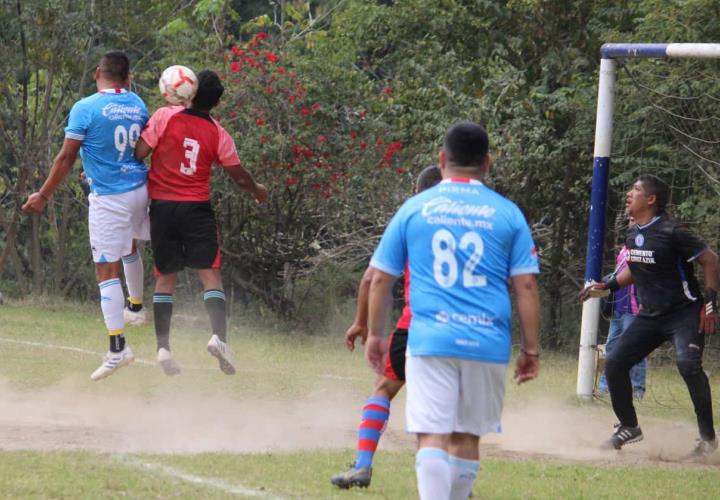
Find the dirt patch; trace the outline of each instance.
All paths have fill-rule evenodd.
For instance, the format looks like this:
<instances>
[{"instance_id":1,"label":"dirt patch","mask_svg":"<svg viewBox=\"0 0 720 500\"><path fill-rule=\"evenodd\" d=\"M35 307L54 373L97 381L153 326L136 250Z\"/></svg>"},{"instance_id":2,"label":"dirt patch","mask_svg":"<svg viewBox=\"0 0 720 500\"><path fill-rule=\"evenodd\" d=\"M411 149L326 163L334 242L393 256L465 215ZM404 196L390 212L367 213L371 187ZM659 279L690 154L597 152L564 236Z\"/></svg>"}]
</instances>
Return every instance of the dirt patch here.
<instances>
[{"instance_id":1,"label":"dirt patch","mask_svg":"<svg viewBox=\"0 0 720 500\"><path fill-rule=\"evenodd\" d=\"M89 392L84 381L67 380L60 384L44 390L19 391L0 381L0 449L69 450L78 449L108 452L194 453L205 452L277 452L323 448L346 449L353 447L362 401L348 399L339 388L323 390L302 400L232 399L219 394L189 395L168 394L147 396L135 394L98 394ZM488 436L483 440L482 455L491 457L605 464L621 463L675 466L693 446L697 430L689 423L644 418L645 441L628 446L620 452L599 450L598 446L611 432L614 419L610 411L579 407L545 399L512 403L506 409L503 421L504 433ZM394 402L390 424L381 444L382 449L414 450L414 438L404 432L404 394ZM710 464L720 464L720 453Z\"/></svg>"}]
</instances>

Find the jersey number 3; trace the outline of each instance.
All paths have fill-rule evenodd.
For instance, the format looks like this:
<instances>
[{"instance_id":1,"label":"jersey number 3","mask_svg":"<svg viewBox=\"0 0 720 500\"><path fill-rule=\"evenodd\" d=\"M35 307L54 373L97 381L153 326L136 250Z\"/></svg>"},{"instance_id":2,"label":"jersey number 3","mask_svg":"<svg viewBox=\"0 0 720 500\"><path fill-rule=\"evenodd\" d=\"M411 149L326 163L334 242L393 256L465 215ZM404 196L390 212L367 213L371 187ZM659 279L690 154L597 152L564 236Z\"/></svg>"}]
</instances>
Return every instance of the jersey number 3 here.
<instances>
[{"instance_id":1,"label":"jersey number 3","mask_svg":"<svg viewBox=\"0 0 720 500\"><path fill-rule=\"evenodd\" d=\"M458 278L458 269L459 265L456 256L456 240L452 233L444 228L435 232L432 239L433 263L433 272L435 279L439 285L445 288L453 287ZM468 250L471 246L473 250L463 269L463 286L467 288L474 287L483 287L487 285L487 279L485 275L473 274L484 253L484 244L482 238L477 233L469 231L462 236L459 244L461 250Z\"/></svg>"},{"instance_id":2,"label":"jersey number 3","mask_svg":"<svg viewBox=\"0 0 720 500\"><path fill-rule=\"evenodd\" d=\"M183 146L185 153L185 158L190 166L186 166L182 161L180 165L180 173L191 176L195 174L197 170L197 161L201 144L197 140L190 138L185 138L183 142Z\"/></svg>"}]
</instances>

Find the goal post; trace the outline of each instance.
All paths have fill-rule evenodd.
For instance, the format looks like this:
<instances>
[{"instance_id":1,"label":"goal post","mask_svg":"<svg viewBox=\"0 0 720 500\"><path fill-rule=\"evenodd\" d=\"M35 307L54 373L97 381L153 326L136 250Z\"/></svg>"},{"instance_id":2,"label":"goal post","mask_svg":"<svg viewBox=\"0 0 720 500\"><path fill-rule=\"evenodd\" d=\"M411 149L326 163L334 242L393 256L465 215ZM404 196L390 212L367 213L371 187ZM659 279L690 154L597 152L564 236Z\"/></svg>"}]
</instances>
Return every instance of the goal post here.
<instances>
[{"instance_id":1,"label":"goal post","mask_svg":"<svg viewBox=\"0 0 720 500\"><path fill-rule=\"evenodd\" d=\"M606 206L612 144L613 118L615 99L616 68L618 59L658 58L711 59L720 59L720 44L711 43L609 43L602 45L598 89L591 197L587 241L586 264L584 280L586 285L594 281L600 281L602 274L603 248L606 224ZM600 298L591 298L583 303L578 361L578 371L576 391L578 397L582 399L591 399L595 380L598 328L600 316Z\"/></svg>"}]
</instances>

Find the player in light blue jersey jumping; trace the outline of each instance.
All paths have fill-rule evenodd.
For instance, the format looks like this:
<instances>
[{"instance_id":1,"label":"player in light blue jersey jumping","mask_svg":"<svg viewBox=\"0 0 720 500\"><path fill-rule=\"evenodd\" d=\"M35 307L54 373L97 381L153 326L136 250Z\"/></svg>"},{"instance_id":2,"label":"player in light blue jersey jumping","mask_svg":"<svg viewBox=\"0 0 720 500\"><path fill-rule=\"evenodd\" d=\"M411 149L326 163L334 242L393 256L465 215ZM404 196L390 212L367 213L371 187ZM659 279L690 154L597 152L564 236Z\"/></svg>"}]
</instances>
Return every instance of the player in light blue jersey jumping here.
<instances>
[{"instance_id":1,"label":"player in light blue jersey jumping","mask_svg":"<svg viewBox=\"0 0 720 500\"><path fill-rule=\"evenodd\" d=\"M516 363L515 380L519 383L536 378L539 368L538 340L539 320L539 298L535 275L539 272L537 253L525 218L516 205L487 187L482 182L491 165L487 134L481 125L462 121L449 128L438 160L444 181L404 203L388 225L370 263L374 270L369 303L369 332L366 344L366 358L374 371L381 372L385 354L384 323L392 286L407 260L411 277L410 296L412 319L409 330L406 366L407 392L406 419L407 431L418 435L416 467L420 497L424 499L462 499L470 495L479 467L479 436L499 431L504 392L506 368L511 356L511 304L508 287L509 279L515 291L522 330L521 350Z\"/></svg>"},{"instance_id":2,"label":"player in light blue jersey jumping","mask_svg":"<svg viewBox=\"0 0 720 500\"><path fill-rule=\"evenodd\" d=\"M145 312L142 307L143 282L144 278L142 260L134 245L134 239L149 239L147 180L147 167L134 157L134 147L148 119L147 107L136 94L127 90L130 80L128 56L122 51L110 51L102 57L94 75L98 92L77 102L71 109L62 149L54 160L48 177L39 191L31 194L21 209L30 213L41 213L54 192L71 171L79 152L90 189L89 199L89 230L91 247L101 299L101 307L110 338L110 348L101 366L90 376L94 380L102 379L135 359L123 335L125 324L133 326L145 323ZM125 309L125 297L119 276L122 259L129 296L129 305Z\"/></svg>"}]
</instances>

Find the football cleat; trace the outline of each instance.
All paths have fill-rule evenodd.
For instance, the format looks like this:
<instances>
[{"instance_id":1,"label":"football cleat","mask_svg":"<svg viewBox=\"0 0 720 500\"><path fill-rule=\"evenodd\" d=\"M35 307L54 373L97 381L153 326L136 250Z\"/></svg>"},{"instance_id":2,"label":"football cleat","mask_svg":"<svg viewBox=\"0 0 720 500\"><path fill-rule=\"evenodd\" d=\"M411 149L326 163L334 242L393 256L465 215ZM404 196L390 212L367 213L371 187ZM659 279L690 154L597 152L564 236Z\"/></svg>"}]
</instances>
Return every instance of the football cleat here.
<instances>
[{"instance_id":1,"label":"football cleat","mask_svg":"<svg viewBox=\"0 0 720 500\"><path fill-rule=\"evenodd\" d=\"M370 467L355 468L354 464L352 464L349 470L331 477L331 483L336 486L342 489L348 489L355 486L364 488L370 485L372 474L372 468Z\"/></svg>"},{"instance_id":2,"label":"football cleat","mask_svg":"<svg viewBox=\"0 0 720 500\"><path fill-rule=\"evenodd\" d=\"M207 345L207 349L209 353L219 360L219 367L222 372L228 375L234 375L236 372L232 359L230 350L226 343L220 340L217 335L213 334Z\"/></svg>"},{"instance_id":3,"label":"football cleat","mask_svg":"<svg viewBox=\"0 0 720 500\"><path fill-rule=\"evenodd\" d=\"M105 356L102 365L91 374L91 380L96 381L107 377L120 368L134 361L134 355L130 347L126 345L124 349L120 352L116 353L108 351Z\"/></svg>"},{"instance_id":4,"label":"football cleat","mask_svg":"<svg viewBox=\"0 0 720 500\"><path fill-rule=\"evenodd\" d=\"M697 441L696 447L688 454L687 458L691 460L703 460L715 451L718 447L718 442L716 438L711 440L706 440L699 438Z\"/></svg>"},{"instance_id":5,"label":"football cleat","mask_svg":"<svg viewBox=\"0 0 720 500\"><path fill-rule=\"evenodd\" d=\"M168 376L172 376L177 375L181 373L180 367L174 359L171 352L167 349L163 348L159 348L157 355L157 360L164 372Z\"/></svg>"},{"instance_id":6,"label":"football cleat","mask_svg":"<svg viewBox=\"0 0 720 500\"><path fill-rule=\"evenodd\" d=\"M615 424L615 431L611 437L604 444L603 448L608 449L613 449L620 450L624 445L640 441L644 438L640 427L623 426L619 424Z\"/></svg>"},{"instance_id":7,"label":"football cleat","mask_svg":"<svg viewBox=\"0 0 720 500\"><path fill-rule=\"evenodd\" d=\"M148 322L145 307L136 312L132 311L126 307L123 312L124 322L125 325L131 327L138 327L144 325Z\"/></svg>"}]
</instances>

